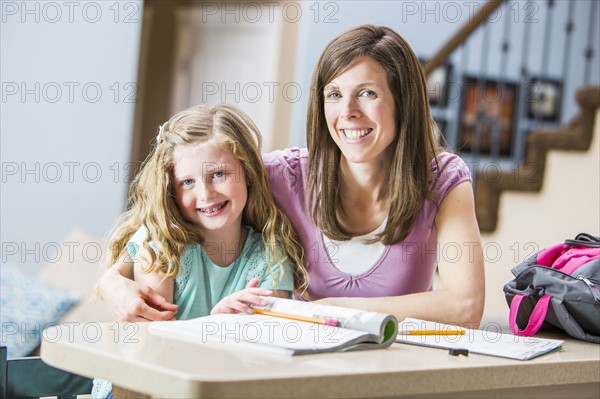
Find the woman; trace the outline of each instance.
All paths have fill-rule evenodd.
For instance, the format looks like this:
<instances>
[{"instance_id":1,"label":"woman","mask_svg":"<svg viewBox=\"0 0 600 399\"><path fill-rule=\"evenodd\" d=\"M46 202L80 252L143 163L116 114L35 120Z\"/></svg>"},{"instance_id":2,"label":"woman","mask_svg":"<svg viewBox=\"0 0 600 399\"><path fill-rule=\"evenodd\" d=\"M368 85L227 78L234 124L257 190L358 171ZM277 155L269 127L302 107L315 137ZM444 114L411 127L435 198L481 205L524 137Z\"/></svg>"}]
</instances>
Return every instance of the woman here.
<instances>
[{"instance_id":1,"label":"woman","mask_svg":"<svg viewBox=\"0 0 600 399\"><path fill-rule=\"evenodd\" d=\"M266 154L264 160L271 179L273 195L279 207L288 215L304 249L306 266L309 273L308 298L330 304L391 313L401 320L408 316L441 322L477 326L482 318L484 299L484 271L479 232L475 216L470 173L460 158L438 150L428 104L425 79L417 58L404 40L390 28L365 25L347 31L330 42L319 59L313 75L307 122L307 149L292 149ZM177 308L148 288L123 277L130 271L113 267L106 272L100 283L101 294L118 318L124 320L163 320L172 318ZM431 292L436 266L439 272L443 288Z\"/></svg>"}]
</instances>

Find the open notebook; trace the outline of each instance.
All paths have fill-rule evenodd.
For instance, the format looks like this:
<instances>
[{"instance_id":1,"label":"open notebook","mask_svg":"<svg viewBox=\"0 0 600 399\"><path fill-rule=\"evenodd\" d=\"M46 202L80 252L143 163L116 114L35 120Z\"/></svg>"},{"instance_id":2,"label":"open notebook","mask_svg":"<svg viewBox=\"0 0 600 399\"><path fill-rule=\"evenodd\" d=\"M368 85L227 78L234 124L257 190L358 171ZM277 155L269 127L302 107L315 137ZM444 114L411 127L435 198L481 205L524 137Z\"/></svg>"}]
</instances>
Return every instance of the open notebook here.
<instances>
[{"instance_id":1,"label":"open notebook","mask_svg":"<svg viewBox=\"0 0 600 399\"><path fill-rule=\"evenodd\" d=\"M260 310L277 313L278 317L261 314L221 314L180 321L152 322L149 328L150 332L199 344L236 345L267 352L294 355L363 349L385 348L393 344L397 330L397 321L394 316L386 314L279 298L266 298L270 303Z\"/></svg>"},{"instance_id":2,"label":"open notebook","mask_svg":"<svg viewBox=\"0 0 600 399\"><path fill-rule=\"evenodd\" d=\"M445 324L409 318L399 324L399 331L430 330L445 332L456 330L464 330L464 335L405 335L399 334L395 342L445 349L466 349L470 352L480 354L523 360L528 360L560 348L565 341L532 337L522 337L509 334L503 334L498 326L485 326L482 330L467 329Z\"/></svg>"}]
</instances>

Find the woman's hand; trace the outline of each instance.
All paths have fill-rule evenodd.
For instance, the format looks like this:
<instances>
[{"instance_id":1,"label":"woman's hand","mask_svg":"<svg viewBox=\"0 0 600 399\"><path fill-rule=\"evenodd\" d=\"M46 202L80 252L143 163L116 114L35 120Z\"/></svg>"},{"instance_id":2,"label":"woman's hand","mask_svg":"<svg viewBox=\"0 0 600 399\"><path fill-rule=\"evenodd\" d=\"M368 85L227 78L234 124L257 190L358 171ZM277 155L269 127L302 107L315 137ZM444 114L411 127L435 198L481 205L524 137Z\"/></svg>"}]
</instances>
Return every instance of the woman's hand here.
<instances>
[{"instance_id":1,"label":"woman's hand","mask_svg":"<svg viewBox=\"0 0 600 399\"><path fill-rule=\"evenodd\" d=\"M99 291L101 296L106 303L116 321L128 321L132 322L145 321L157 321L172 320L177 312L178 306L166 301L164 297L149 287L127 278L122 274L127 272L128 265L124 262L115 265L106 271L99 281Z\"/></svg>"},{"instance_id":2,"label":"woman's hand","mask_svg":"<svg viewBox=\"0 0 600 399\"><path fill-rule=\"evenodd\" d=\"M271 296L273 291L261 288L258 288L259 281L257 278L253 278L244 289L234 293L224 298L219 302L215 306L211 311L211 315L222 313L228 314L237 313L246 313L251 314L252 312L251 304L259 307L267 304L262 298L264 296Z\"/></svg>"}]
</instances>

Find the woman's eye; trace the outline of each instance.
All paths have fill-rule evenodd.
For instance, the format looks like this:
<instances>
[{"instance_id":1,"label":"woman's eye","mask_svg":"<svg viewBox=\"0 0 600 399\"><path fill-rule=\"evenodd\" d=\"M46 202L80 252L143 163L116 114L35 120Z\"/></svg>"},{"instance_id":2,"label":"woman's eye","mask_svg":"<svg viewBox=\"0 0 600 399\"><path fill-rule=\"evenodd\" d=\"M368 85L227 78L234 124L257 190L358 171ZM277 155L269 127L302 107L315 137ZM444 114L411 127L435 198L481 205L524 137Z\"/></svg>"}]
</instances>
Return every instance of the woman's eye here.
<instances>
[{"instance_id":1,"label":"woman's eye","mask_svg":"<svg viewBox=\"0 0 600 399\"><path fill-rule=\"evenodd\" d=\"M375 97L375 92L371 90L365 90L360 93L360 96L365 97Z\"/></svg>"},{"instance_id":2,"label":"woman's eye","mask_svg":"<svg viewBox=\"0 0 600 399\"><path fill-rule=\"evenodd\" d=\"M339 93L337 92L332 92L325 95L325 99L329 101L335 101L339 99L341 97Z\"/></svg>"},{"instance_id":3,"label":"woman's eye","mask_svg":"<svg viewBox=\"0 0 600 399\"><path fill-rule=\"evenodd\" d=\"M186 179L181 182L181 184L184 186L188 186L194 183L193 179Z\"/></svg>"},{"instance_id":4,"label":"woman's eye","mask_svg":"<svg viewBox=\"0 0 600 399\"><path fill-rule=\"evenodd\" d=\"M215 178L223 178L225 175L226 174L222 171L218 171L213 174L214 179Z\"/></svg>"}]
</instances>

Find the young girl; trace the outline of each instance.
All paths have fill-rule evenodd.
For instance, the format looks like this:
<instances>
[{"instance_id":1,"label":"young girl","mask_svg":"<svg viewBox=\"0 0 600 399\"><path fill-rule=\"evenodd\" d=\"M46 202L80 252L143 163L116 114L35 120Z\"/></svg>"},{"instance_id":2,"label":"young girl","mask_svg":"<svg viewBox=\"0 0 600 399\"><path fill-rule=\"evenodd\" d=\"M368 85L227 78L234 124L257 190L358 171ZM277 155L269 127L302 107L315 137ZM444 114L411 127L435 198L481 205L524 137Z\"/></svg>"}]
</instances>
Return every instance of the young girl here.
<instances>
[{"instance_id":1,"label":"young girl","mask_svg":"<svg viewBox=\"0 0 600 399\"><path fill-rule=\"evenodd\" d=\"M263 305L261 296L272 295L289 297L295 286L303 292L308 283L303 262L303 251L287 218L275 205L272 198L268 176L260 155L261 137L253 122L241 111L230 105L221 104L208 107L194 107L179 113L159 128L155 146L132 185L128 211L109 241L110 265L121 266L128 263L134 279L151 287L169 301L179 305L175 319L185 319L217 313L251 312L250 305ZM97 380L94 389L94 397L110 397L110 384Z\"/></svg>"}]
</instances>

